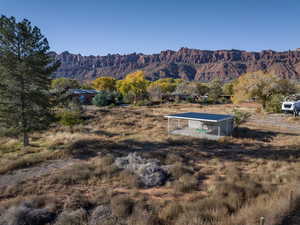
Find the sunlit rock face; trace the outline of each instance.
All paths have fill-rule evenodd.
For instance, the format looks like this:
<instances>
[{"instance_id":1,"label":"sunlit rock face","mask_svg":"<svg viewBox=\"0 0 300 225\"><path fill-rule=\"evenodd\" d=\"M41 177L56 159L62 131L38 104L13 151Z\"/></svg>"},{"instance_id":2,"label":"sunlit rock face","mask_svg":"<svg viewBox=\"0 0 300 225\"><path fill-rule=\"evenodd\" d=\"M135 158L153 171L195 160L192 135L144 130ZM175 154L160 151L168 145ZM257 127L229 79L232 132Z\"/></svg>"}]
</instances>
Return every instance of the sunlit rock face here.
<instances>
[{"instance_id":1,"label":"sunlit rock face","mask_svg":"<svg viewBox=\"0 0 300 225\"><path fill-rule=\"evenodd\" d=\"M186 80L207 81L217 78L225 81L233 79L247 72L251 72L261 70L275 74L285 78L300 80L300 50L297 49L293 51L277 52L269 50L258 52L251 52L236 50L220 50L212 51L182 48L177 51L166 50L157 54L147 55L134 53L127 55L111 54L104 56L83 56L79 54L73 54L66 52L59 54L51 52L53 56L61 61L61 66L55 74L58 77L69 77L81 80L90 80L102 76L111 76L121 80L126 74L139 69L144 70L148 79L153 80L166 77L181 78Z\"/></svg>"}]
</instances>

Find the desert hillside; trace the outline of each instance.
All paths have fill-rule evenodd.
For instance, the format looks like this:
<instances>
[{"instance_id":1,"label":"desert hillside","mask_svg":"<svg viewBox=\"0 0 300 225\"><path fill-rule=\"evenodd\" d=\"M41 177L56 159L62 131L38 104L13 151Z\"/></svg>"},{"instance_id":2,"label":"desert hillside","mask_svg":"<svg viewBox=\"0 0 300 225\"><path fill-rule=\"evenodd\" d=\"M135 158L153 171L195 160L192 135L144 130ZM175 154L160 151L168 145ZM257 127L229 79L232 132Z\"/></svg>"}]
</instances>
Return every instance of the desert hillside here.
<instances>
[{"instance_id":1,"label":"desert hillside","mask_svg":"<svg viewBox=\"0 0 300 225\"><path fill-rule=\"evenodd\" d=\"M215 78L219 78L225 81L231 80L247 72L252 72L260 70L278 75L283 78L300 80L300 50L277 52L270 50L258 52L251 52L236 50L224 50L210 51L194 49L182 48L177 51L166 50L156 54L148 55L135 53L127 55L114 54L105 56L83 56L79 54L72 54L66 51L60 54L50 53L62 62L61 66L55 74L57 77L69 77L81 80L87 80L94 79L101 76L111 76L119 79L124 78L125 75L138 69L144 70L147 77L151 80L168 77L200 81L209 81Z\"/></svg>"}]
</instances>

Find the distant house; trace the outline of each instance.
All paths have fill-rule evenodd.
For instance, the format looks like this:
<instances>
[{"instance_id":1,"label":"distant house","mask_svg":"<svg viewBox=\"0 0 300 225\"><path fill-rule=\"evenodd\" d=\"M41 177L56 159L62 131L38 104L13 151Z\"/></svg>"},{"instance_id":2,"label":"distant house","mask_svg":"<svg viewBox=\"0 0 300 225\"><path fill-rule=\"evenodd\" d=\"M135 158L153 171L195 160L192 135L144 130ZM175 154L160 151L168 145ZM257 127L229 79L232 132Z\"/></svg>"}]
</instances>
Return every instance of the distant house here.
<instances>
[{"instance_id":1,"label":"distant house","mask_svg":"<svg viewBox=\"0 0 300 225\"><path fill-rule=\"evenodd\" d=\"M99 93L97 90L78 89L71 89L69 90L71 98L75 98L78 99L80 103L85 104L89 104L91 103L93 98Z\"/></svg>"}]
</instances>

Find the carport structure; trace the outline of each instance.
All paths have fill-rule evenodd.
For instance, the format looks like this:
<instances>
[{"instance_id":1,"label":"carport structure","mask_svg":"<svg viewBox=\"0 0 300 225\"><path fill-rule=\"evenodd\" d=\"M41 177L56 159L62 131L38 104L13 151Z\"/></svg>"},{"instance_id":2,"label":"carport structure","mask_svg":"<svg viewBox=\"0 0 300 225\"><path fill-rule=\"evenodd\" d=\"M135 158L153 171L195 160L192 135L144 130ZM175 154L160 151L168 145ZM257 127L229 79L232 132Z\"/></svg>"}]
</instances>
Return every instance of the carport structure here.
<instances>
[{"instance_id":1,"label":"carport structure","mask_svg":"<svg viewBox=\"0 0 300 225\"><path fill-rule=\"evenodd\" d=\"M201 113L191 112L175 114L165 116L168 120L168 134L181 135L189 136L208 139L215 140L219 139L221 137L232 135L231 134L234 127L234 116L231 115L217 114Z\"/></svg>"}]
</instances>

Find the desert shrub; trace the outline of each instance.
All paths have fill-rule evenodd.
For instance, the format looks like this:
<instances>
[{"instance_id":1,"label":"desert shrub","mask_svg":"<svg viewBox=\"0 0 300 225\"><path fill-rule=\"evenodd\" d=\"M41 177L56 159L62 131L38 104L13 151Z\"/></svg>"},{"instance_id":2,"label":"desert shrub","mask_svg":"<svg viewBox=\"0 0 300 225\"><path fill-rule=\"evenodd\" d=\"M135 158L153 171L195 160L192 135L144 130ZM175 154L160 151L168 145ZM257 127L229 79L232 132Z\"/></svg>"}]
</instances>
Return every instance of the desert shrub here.
<instances>
[{"instance_id":1,"label":"desert shrub","mask_svg":"<svg viewBox=\"0 0 300 225\"><path fill-rule=\"evenodd\" d=\"M112 156L111 155L107 155L97 160L93 164L95 168L94 171L95 176L100 177L104 177L102 176L109 177L110 177L114 175L118 170L117 166L115 165L114 164L114 160Z\"/></svg>"},{"instance_id":2,"label":"desert shrub","mask_svg":"<svg viewBox=\"0 0 300 225\"><path fill-rule=\"evenodd\" d=\"M276 95L272 95L268 101L266 103L266 111L269 112L276 113L280 113L281 111L281 105L284 99L284 96L280 94L274 94Z\"/></svg>"},{"instance_id":3,"label":"desert shrub","mask_svg":"<svg viewBox=\"0 0 300 225\"><path fill-rule=\"evenodd\" d=\"M71 141L73 142L68 143L64 146L64 150L63 154L68 155L66 156L71 156L75 158L85 158L93 156L96 156L96 148L100 145L98 139L94 137L88 137L88 134L86 137L78 135L79 136L76 140L76 134L74 140Z\"/></svg>"},{"instance_id":4,"label":"desert shrub","mask_svg":"<svg viewBox=\"0 0 300 225\"><path fill-rule=\"evenodd\" d=\"M173 165L169 166L168 171L171 176L175 179L178 179L185 174L190 173L188 172L192 172L189 169L184 166L181 162L178 162Z\"/></svg>"},{"instance_id":5,"label":"desert shrub","mask_svg":"<svg viewBox=\"0 0 300 225\"><path fill-rule=\"evenodd\" d=\"M93 104L99 107L110 105L117 105L121 103L121 95L119 93L115 92L104 91L100 91L93 99L92 102Z\"/></svg>"},{"instance_id":6,"label":"desert shrub","mask_svg":"<svg viewBox=\"0 0 300 225\"><path fill-rule=\"evenodd\" d=\"M100 166L104 166L103 167L112 165L114 162L114 157L112 155L108 154L100 158L95 160L94 163L94 164L96 167Z\"/></svg>"},{"instance_id":7,"label":"desert shrub","mask_svg":"<svg viewBox=\"0 0 300 225\"><path fill-rule=\"evenodd\" d=\"M60 171L60 172L52 177L51 180L52 183L57 183L67 185L71 185L80 183L89 179L93 174L93 169L90 164L84 163L82 164L76 164L65 169Z\"/></svg>"},{"instance_id":8,"label":"desert shrub","mask_svg":"<svg viewBox=\"0 0 300 225\"><path fill-rule=\"evenodd\" d=\"M177 165L174 163L181 163L183 161L183 157L178 154L172 153L168 153L166 157L165 162L167 164L173 164Z\"/></svg>"},{"instance_id":9,"label":"desert shrub","mask_svg":"<svg viewBox=\"0 0 300 225\"><path fill-rule=\"evenodd\" d=\"M144 212L137 214L129 218L128 223L128 224L133 225L162 225L162 223L160 219L155 215L151 214L147 212Z\"/></svg>"},{"instance_id":10,"label":"desert shrub","mask_svg":"<svg viewBox=\"0 0 300 225\"><path fill-rule=\"evenodd\" d=\"M119 177L121 182L127 186L133 188L138 188L142 186L141 182L140 181L138 176L132 172L131 172L128 170L124 170L120 172Z\"/></svg>"},{"instance_id":11,"label":"desert shrub","mask_svg":"<svg viewBox=\"0 0 300 225\"><path fill-rule=\"evenodd\" d=\"M112 165L100 165L95 167L95 171L94 172L95 176L100 177L104 177L104 176L108 178L112 177L115 174L119 171L118 167L114 166L116 165L110 164Z\"/></svg>"},{"instance_id":12,"label":"desert shrub","mask_svg":"<svg viewBox=\"0 0 300 225\"><path fill-rule=\"evenodd\" d=\"M45 208L34 208L31 204L30 202L24 202L20 204L21 205L11 207L5 211L3 211L0 217L0 224L3 225L35 225L46 224L52 222L55 218L55 214L47 209Z\"/></svg>"},{"instance_id":13,"label":"desert shrub","mask_svg":"<svg viewBox=\"0 0 300 225\"><path fill-rule=\"evenodd\" d=\"M212 195L213 198L222 200L219 202L228 208L229 213L235 213L247 203L261 195L265 194L266 191L263 185L257 182L247 175L236 169L226 171L226 180L215 183L215 189ZM269 189L270 192L273 189Z\"/></svg>"},{"instance_id":14,"label":"desert shrub","mask_svg":"<svg viewBox=\"0 0 300 225\"><path fill-rule=\"evenodd\" d=\"M78 192L76 192L68 197L65 202L64 207L66 209L70 209L74 210L82 208L85 209L89 209L92 205L88 198L83 193L76 191Z\"/></svg>"},{"instance_id":15,"label":"desert shrub","mask_svg":"<svg viewBox=\"0 0 300 225\"><path fill-rule=\"evenodd\" d=\"M190 192L196 189L197 187L197 179L196 177L189 174L185 174L178 179L180 180L176 180L174 183L174 187L176 192Z\"/></svg>"},{"instance_id":16,"label":"desert shrub","mask_svg":"<svg viewBox=\"0 0 300 225\"><path fill-rule=\"evenodd\" d=\"M83 120L81 118L80 112L76 111L70 111L66 110L62 112L61 112L58 114L59 122L61 125L69 127L72 129L73 127L74 126L79 124L83 122Z\"/></svg>"},{"instance_id":17,"label":"desert shrub","mask_svg":"<svg viewBox=\"0 0 300 225\"><path fill-rule=\"evenodd\" d=\"M116 196L112 198L111 203L112 211L113 215L118 216L116 217L126 218L131 215L133 209L134 203L131 199L125 196Z\"/></svg>"},{"instance_id":18,"label":"desert shrub","mask_svg":"<svg viewBox=\"0 0 300 225\"><path fill-rule=\"evenodd\" d=\"M163 208L161 209L159 213L159 217L164 220L167 224L172 222L172 221L176 220L180 213L181 214L183 210L183 209L181 205L179 203L175 202L171 202L171 203L167 205Z\"/></svg>"},{"instance_id":19,"label":"desert shrub","mask_svg":"<svg viewBox=\"0 0 300 225\"><path fill-rule=\"evenodd\" d=\"M255 110L255 112L259 114L263 112L263 110L262 106L258 106Z\"/></svg>"},{"instance_id":20,"label":"desert shrub","mask_svg":"<svg viewBox=\"0 0 300 225\"><path fill-rule=\"evenodd\" d=\"M178 215L178 217L175 222L175 225L217 225L221 224L220 222L224 220L228 216L226 207L224 207L218 199L206 198L208 199L203 199L194 201L184 202L182 203L183 211L182 213Z\"/></svg>"},{"instance_id":21,"label":"desert shrub","mask_svg":"<svg viewBox=\"0 0 300 225\"><path fill-rule=\"evenodd\" d=\"M109 204L111 199L111 190L107 190L106 188L102 188L98 189L95 193L94 192L91 198L91 201L93 205L96 205Z\"/></svg>"},{"instance_id":22,"label":"desert shrub","mask_svg":"<svg viewBox=\"0 0 300 225\"><path fill-rule=\"evenodd\" d=\"M224 104L230 104L231 103L231 99L230 98L220 97L219 99L219 103Z\"/></svg>"},{"instance_id":23,"label":"desert shrub","mask_svg":"<svg viewBox=\"0 0 300 225\"><path fill-rule=\"evenodd\" d=\"M137 201L136 201L131 215L127 220L127 224L134 225L162 225L160 218L158 216L157 209L156 206L158 205L153 202L148 202L148 198L144 196L145 197L141 199Z\"/></svg>"},{"instance_id":24,"label":"desert shrub","mask_svg":"<svg viewBox=\"0 0 300 225\"><path fill-rule=\"evenodd\" d=\"M89 225L109 225L120 224L119 221L119 219L113 216L112 215L112 211L109 205L99 205L94 209L89 218Z\"/></svg>"},{"instance_id":25,"label":"desert shrub","mask_svg":"<svg viewBox=\"0 0 300 225\"><path fill-rule=\"evenodd\" d=\"M87 224L87 213L85 210L81 209L78 209L74 211L64 211L58 216L57 221L55 224L56 225L83 225Z\"/></svg>"},{"instance_id":26,"label":"desert shrub","mask_svg":"<svg viewBox=\"0 0 300 225\"><path fill-rule=\"evenodd\" d=\"M135 106L150 106L152 104L151 101L150 101L146 99L142 99L144 100L140 100L135 103Z\"/></svg>"},{"instance_id":27,"label":"desert shrub","mask_svg":"<svg viewBox=\"0 0 300 225\"><path fill-rule=\"evenodd\" d=\"M235 127L239 127L242 124L248 121L248 120L251 116L251 114L247 112L243 112L236 109L233 110L234 117L234 121Z\"/></svg>"}]
</instances>

